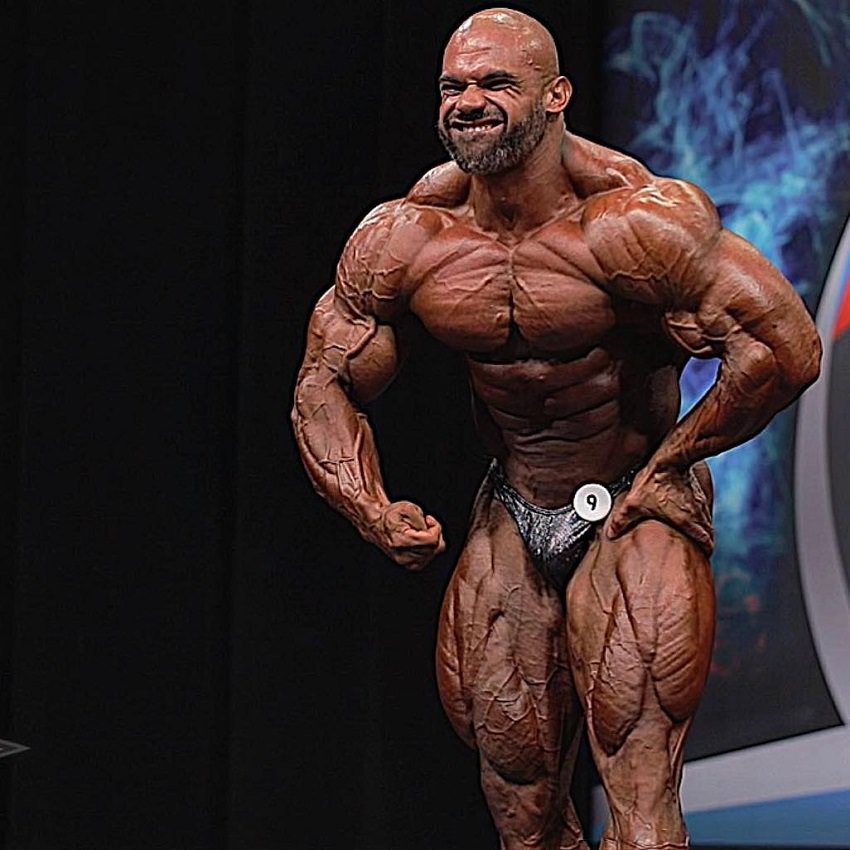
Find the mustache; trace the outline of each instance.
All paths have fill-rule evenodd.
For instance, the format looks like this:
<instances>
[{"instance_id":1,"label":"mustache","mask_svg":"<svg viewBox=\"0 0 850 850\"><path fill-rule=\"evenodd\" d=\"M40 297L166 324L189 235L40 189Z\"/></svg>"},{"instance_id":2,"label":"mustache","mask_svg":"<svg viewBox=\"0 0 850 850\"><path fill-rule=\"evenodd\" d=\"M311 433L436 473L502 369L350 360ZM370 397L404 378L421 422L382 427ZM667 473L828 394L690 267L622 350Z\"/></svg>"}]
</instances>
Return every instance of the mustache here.
<instances>
[{"instance_id":1,"label":"mustache","mask_svg":"<svg viewBox=\"0 0 850 850\"><path fill-rule=\"evenodd\" d=\"M455 125L462 125L476 123L483 121L492 121L507 124L507 116L505 112L497 107L491 106L465 110L455 109L446 115L443 121L443 125L444 129L449 130Z\"/></svg>"}]
</instances>

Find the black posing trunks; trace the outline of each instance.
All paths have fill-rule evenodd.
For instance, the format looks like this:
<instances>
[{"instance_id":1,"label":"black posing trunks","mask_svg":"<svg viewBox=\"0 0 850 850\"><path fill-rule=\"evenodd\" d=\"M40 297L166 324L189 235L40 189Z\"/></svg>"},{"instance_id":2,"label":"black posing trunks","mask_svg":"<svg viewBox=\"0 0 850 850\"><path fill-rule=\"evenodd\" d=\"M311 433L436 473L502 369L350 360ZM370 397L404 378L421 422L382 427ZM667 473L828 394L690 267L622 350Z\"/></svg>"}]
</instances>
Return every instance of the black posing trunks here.
<instances>
[{"instance_id":1,"label":"black posing trunks","mask_svg":"<svg viewBox=\"0 0 850 850\"><path fill-rule=\"evenodd\" d=\"M507 479L498 461L494 459L487 473L496 494L514 520L535 567L546 580L560 591L564 590L569 578L589 547L593 531L597 523L583 519L576 512L572 505L552 509L540 507L530 502L514 489ZM629 488L636 474L636 469L628 472L615 482L607 487L613 498Z\"/></svg>"}]
</instances>

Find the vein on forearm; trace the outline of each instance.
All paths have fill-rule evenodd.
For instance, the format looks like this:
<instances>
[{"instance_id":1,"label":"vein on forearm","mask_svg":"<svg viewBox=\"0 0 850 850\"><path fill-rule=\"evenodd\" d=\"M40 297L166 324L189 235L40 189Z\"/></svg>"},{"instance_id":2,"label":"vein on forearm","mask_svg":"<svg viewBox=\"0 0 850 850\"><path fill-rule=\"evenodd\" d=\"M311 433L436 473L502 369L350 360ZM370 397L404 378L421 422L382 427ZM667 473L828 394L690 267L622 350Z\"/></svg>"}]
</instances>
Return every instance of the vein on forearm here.
<instances>
[{"instance_id":1,"label":"vein on forearm","mask_svg":"<svg viewBox=\"0 0 850 850\"><path fill-rule=\"evenodd\" d=\"M317 309L306 361L297 382L293 418L296 436L308 474L317 492L352 522L366 536L380 508L387 500L379 471L377 450L368 420L355 401L348 368L349 360L363 350L375 335L374 322L341 322L323 305ZM327 333L338 333L339 340L327 340Z\"/></svg>"}]
</instances>

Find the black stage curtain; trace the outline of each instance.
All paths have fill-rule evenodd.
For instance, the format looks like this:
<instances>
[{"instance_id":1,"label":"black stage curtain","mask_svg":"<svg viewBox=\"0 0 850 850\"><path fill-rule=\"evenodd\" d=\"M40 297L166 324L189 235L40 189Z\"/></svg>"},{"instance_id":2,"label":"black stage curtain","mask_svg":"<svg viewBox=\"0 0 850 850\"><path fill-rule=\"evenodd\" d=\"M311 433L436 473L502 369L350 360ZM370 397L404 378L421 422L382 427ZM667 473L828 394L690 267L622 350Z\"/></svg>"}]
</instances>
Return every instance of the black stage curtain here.
<instances>
[{"instance_id":1,"label":"black stage curtain","mask_svg":"<svg viewBox=\"0 0 850 850\"><path fill-rule=\"evenodd\" d=\"M422 850L496 846L472 755L456 740L439 707L431 664L438 609L484 463L468 415L468 392L456 359L424 341L398 383L373 409L392 493L414 498L444 519L452 549L424 574L408 575L368 547L312 493L297 458L287 418L309 310L331 280L336 258L354 224L378 201L399 195L442 155L433 129L440 50L450 30L475 8L458 2L298 4L209 0L204 3L8 3L2 13L3 192L0 256L8 283L2 296L3 492L0 533L4 567L0 581L0 735L32 749L0 761L6 847L21 850L352 848ZM551 25L578 89L570 124L592 136L598 122L601 10L589 0L519 4Z\"/></svg>"}]
</instances>

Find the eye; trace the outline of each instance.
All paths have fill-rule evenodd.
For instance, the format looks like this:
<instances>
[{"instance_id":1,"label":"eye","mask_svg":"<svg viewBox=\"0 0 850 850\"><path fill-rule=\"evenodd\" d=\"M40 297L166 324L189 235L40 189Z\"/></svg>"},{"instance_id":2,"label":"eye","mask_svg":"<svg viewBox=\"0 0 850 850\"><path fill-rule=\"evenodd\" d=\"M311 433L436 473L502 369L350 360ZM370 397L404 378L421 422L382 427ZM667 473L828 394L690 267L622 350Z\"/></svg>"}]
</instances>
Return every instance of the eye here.
<instances>
[{"instance_id":1,"label":"eye","mask_svg":"<svg viewBox=\"0 0 850 850\"><path fill-rule=\"evenodd\" d=\"M513 81L507 78L496 78L486 81L481 84L483 88L490 90L503 90L513 86Z\"/></svg>"},{"instance_id":2,"label":"eye","mask_svg":"<svg viewBox=\"0 0 850 850\"><path fill-rule=\"evenodd\" d=\"M439 88L441 95L446 96L453 96L458 94L462 91L462 87L460 85L451 83L442 83Z\"/></svg>"}]
</instances>

